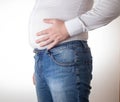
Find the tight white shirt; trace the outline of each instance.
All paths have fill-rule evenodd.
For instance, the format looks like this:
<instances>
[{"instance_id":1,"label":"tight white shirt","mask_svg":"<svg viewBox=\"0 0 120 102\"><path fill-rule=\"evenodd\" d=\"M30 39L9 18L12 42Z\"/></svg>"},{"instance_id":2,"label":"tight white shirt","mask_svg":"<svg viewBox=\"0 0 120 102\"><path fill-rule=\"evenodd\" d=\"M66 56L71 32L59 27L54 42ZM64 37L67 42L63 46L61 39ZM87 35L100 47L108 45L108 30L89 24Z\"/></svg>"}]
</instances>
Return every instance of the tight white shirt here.
<instances>
[{"instance_id":1,"label":"tight white shirt","mask_svg":"<svg viewBox=\"0 0 120 102\"><path fill-rule=\"evenodd\" d=\"M35 42L35 40L39 38L37 35L36 37L36 33L41 31L51 26L50 24L47 24L43 22L43 19L48 18L52 18L59 19L65 21L65 25L67 29L67 30L71 37L68 39L60 43L67 42L73 40L85 40L85 42L88 38L88 31L104 26L109 23L120 15L120 0L100 0L94 8L93 7L93 0L48 0L50 1L42 0L36 0L36 2L34 8L30 17L29 27L30 43L33 48L44 49L47 47L40 47L38 43L37 45ZM41 37L43 36L39 36Z\"/></svg>"}]
</instances>

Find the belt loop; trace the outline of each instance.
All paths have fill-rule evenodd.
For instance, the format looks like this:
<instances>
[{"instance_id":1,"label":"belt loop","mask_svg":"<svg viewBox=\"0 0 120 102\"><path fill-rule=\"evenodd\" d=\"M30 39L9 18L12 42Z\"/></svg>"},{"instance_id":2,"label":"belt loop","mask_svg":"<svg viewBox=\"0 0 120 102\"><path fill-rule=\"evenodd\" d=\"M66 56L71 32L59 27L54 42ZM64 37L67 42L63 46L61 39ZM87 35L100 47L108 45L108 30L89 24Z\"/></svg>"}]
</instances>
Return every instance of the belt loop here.
<instances>
[{"instance_id":1,"label":"belt loop","mask_svg":"<svg viewBox=\"0 0 120 102\"><path fill-rule=\"evenodd\" d=\"M33 53L37 54L38 52L36 48L35 50L34 48Z\"/></svg>"},{"instance_id":2,"label":"belt loop","mask_svg":"<svg viewBox=\"0 0 120 102\"><path fill-rule=\"evenodd\" d=\"M87 47L87 42L83 41L81 41L81 43L83 47L83 48L87 48L88 46Z\"/></svg>"},{"instance_id":3,"label":"belt loop","mask_svg":"<svg viewBox=\"0 0 120 102\"><path fill-rule=\"evenodd\" d=\"M49 55L51 55L51 53L47 48L46 53Z\"/></svg>"}]
</instances>

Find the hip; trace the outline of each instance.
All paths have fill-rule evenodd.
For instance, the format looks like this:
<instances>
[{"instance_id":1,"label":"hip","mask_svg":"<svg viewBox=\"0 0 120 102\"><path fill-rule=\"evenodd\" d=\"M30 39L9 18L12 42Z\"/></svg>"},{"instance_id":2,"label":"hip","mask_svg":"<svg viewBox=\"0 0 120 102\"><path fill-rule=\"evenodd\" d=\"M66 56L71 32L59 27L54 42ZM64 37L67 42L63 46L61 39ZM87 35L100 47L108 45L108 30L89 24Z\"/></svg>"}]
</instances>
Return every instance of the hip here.
<instances>
[{"instance_id":1,"label":"hip","mask_svg":"<svg viewBox=\"0 0 120 102\"><path fill-rule=\"evenodd\" d=\"M36 56L41 56L42 60L40 61L44 61L45 58L49 58L49 56L51 60L56 64L64 67L69 66L74 66L88 64L92 62L92 57L90 49L87 43L87 41L75 40L73 41L65 42L60 44L49 50L45 49L41 50L38 49L34 49L34 51L36 54Z\"/></svg>"}]
</instances>

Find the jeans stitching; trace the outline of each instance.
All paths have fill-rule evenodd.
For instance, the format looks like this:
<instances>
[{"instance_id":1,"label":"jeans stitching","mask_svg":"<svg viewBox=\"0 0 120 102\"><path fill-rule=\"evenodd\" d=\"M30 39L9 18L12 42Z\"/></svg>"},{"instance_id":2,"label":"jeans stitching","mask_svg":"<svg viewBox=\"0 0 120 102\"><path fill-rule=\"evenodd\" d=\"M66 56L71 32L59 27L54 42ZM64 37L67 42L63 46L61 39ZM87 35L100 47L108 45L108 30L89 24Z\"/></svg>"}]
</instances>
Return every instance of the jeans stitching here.
<instances>
[{"instance_id":1,"label":"jeans stitching","mask_svg":"<svg viewBox=\"0 0 120 102\"><path fill-rule=\"evenodd\" d=\"M56 64L63 66L71 66L75 65L75 62L71 63L61 63L57 61L56 60L53 56L53 55L49 53L48 55L49 55Z\"/></svg>"}]
</instances>

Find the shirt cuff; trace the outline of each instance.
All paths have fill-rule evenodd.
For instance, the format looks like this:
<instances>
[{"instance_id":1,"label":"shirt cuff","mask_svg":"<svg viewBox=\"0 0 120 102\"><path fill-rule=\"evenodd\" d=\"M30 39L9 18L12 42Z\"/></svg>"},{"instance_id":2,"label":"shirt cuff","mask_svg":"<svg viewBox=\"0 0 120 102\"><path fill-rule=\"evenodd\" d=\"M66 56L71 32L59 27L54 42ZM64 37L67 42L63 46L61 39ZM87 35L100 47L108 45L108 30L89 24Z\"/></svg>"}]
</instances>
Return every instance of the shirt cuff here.
<instances>
[{"instance_id":1,"label":"shirt cuff","mask_svg":"<svg viewBox=\"0 0 120 102\"><path fill-rule=\"evenodd\" d=\"M76 18L66 21L65 20L65 25L68 32L70 36L74 36L79 34L83 32L86 32L85 27L85 26L81 20L80 21L79 17L76 17Z\"/></svg>"}]
</instances>

